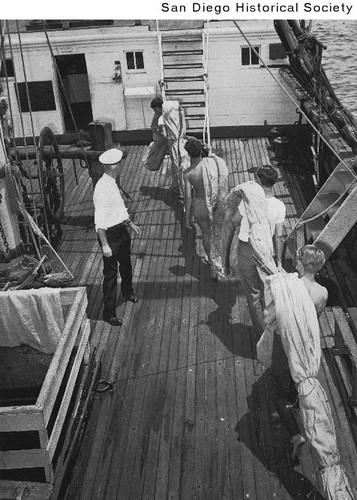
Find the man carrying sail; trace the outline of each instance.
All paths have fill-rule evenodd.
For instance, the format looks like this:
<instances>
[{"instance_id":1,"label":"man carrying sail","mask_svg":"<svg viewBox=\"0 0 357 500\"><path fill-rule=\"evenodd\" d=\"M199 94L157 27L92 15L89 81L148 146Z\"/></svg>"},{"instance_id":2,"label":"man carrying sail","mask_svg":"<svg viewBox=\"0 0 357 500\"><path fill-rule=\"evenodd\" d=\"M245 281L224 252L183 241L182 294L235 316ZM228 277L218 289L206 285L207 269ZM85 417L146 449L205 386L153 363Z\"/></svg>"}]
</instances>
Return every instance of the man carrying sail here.
<instances>
[{"instance_id":1,"label":"man carrying sail","mask_svg":"<svg viewBox=\"0 0 357 500\"><path fill-rule=\"evenodd\" d=\"M233 188L227 199L227 205L225 226L224 249L229 253L232 236L236 228L239 228L239 237L237 255L237 271L246 295L251 318L255 334L259 338L265 327L263 314L264 306L264 278L269 275L282 270L283 232L286 209L284 203L274 196L273 187L279 177L275 168L270 165L263 165L256 171L256 181L245 182Z\"/></svg>"},{"instance_id":2,"label":"man carrying sail","mask_svg":"<svg viewBox=\"0 0 357 500\"><path fill-rule=\"evenodd\" d=\"M206 262L212 267L212 277L217 278L219 274L223 274L222 263L222 230L225 212L225 202L228 192L228 170L224 161L220 158L212 154L208 155L204 148L202 142L195 138L191 138L186 141L185 148L190 158L191 166L184 173L185 195L184 197L187 225L191 229L194 219L201 229L204 249L206 253Z\"/></svg>"},{"instance_id":3,"label":"man carrying sail","mask_svg":"<svg viewBox=\"0 0 357 500\"><path fill-rule=\"evenodd\" d=\"M163 122L159 123L162 116L162 111L163 101L161 97L156 97L151 102L151 107L154 111L154 115L151 124L151 129L153 134L153 138L143 159L144 165L149 171L157 171L162 165L165 155L169 153L169 146Z\"/></svg>"},{"instance_id":4,"label":"man carrying sail","mask_svg":"<svg viewBox=\"0 0 357 500\"><path fill-rule=\"evenodd\" d=\"M327 301L327 290L315 282L314 275L323 266L325 259L323 252L314 245L307 245L298 250L298 269L301 279L294 273L277 273L266 279L265 290L267 307L265 313L266 328L257 346L258 357L266 367L270 343L272 345L271 364L271 376L274 400L281 420L290 434L293 447L292 458L297 459L306 437L314 451L318 466L316 474L319 489L323 497L329 500L351 500L357 498L355 489L343 465L337 444L335 428L330 405L325 392L318 378L321 359L320 329L318 319ZM303 429L302 434L294 416L289 399L289 389L295 385L299 402L299 414Z\"/></svg>"},{"instance_id":5,"label":"man carrying sail","mask_svg":"<svg viewBox=\"0 0 357 500\"><path fill-rule=\"evenodd\" d=\"M183 172L189 167L190 163L187 153L184 147L185 142L186 128L185 117L183 108L178 100L165 100L162 105L162 116L169 148L171 161L171 172L172 176L171 183L171 188L173 192L182 196L184 191L183 182Z\"/></svg>"},{"instance_id":6,"label":"man carrying sail","mask_svg":"<svg viewBox=\"0 0 357 500\"><path fill-rule=\"evenodd\" d=\"M301 446L305 443L296 420L293 405L297 401L298 393L290 371L288 358L284 351L283 340L277 320L277 313L284 317L279 317L279 324L292 339L296 336L294 342L296 346L301 346L297 349L300 354L306 350L310 341L314 347L310 353L316 352L320 357L319 338L319 329L316 319L322 312L326 304L328 296L327 289L315 282L315 274L321 269L325 262L325 257L323 251L313 245L306 245L297 251L297 268L300 278L300 282L296 281L297 275L284 274L281 278L269 277L266 281L267 286L265 291L266 307L264 314L266 328L257 346L258 359L267 367L271 364L270 375L273 399L281 421L288 431L293 445L292 458L298 458ZM309 296L316 310L303 303L305 301L310 303ZM289 348L289 357L294 356L293 351ZM279 305L274 303L279 296ZM295 301L291 295L297 295ZM286 348L288 342L284 341ZM310 332L313 331L316 338Z\"/></svg>"}]
</instances>

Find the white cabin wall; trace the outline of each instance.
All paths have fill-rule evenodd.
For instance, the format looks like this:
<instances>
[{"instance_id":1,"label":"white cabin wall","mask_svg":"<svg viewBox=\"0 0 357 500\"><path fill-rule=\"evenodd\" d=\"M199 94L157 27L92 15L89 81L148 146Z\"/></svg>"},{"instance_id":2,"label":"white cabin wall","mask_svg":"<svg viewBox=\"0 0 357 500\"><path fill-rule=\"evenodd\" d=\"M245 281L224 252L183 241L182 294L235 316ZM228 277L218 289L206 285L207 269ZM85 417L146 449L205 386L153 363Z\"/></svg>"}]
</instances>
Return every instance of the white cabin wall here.
<instances>
[{"instance_id":1,"label":"white cabin wall","mask_svg":"<svg viewBox=\"0 0 357 500\"><path fill-rule=\"evenodd\" d=\"M63 122L60 110L60 101L57 82L51 56L46 44L43 48L39 48L35 51L30 51L25 47L23 51L23 55L25 71L24 70L21 58L20 53L14 50L14 69L17 82L20 83L25 82L25 77L27 82L51 80L53 83L53 89L56 107L56 110L44 111L32 111L32 118L30 112L22 112L23 129L21 122L20 112L17 100L15 88L15 77L9 78L9 88L13 119L13 124L15 137L24 137L22 136L32 137L34 129L34 134L38 136L43 126L49 126L55 134L59 134L63 133ZM6 83L4 78L3 85L6 92Z\"/></svg>"},{"instance_id":2,"label":"white cabin wall","mask_svg":"<svg viewBox=\"0 0 357 500\"><path fill-rule=\"evenodd\" d=\"M224 37L212 35L210 41L208 74L209 82L210 123L212 127L229 126L246 126L263 125L265 121L270 124L292 124L296 119L295 107L267 70L258 66L241 66L241 47L249 45L239 34ZM249 40L253 46L261 46L261 56L266 65L283 61L269 61L269 43L277 43L277 39L253 38ZM278 77L279 68L271 68L272 73Z\"/></svg>"},{"instance_id":3,"label":"white cabin wall","mask_svg":"<svg viewBox=\"0 0 357 500\"><path fill-rule=\"evenodd\" d=\"M114 71L114 61L121 60L118 54L111 49L110 51L92 52L86 52L86 59L93 116L94 121L98 121L111 122L113 130L126 130L126 120L124 104L123 85L113 81Z\"/></svg>"},{"instance_id":4,"label":"white cabin wall","mask_svg":"<svg viewBox=\"0 0 357 500\"><path fill-rule=\"evenodd\" d=\"M122 59L123 83L126 88L144 87L152 88L153 91L151 95L133 96L126 96L125 100L127 124L127 130L148 129L150 126L153 114L150 104L151 100L155 97L155 90L161 75L159 52L157 37L152 37L145 40L129 42L121 46L122 54ZM144 70L127 70L125 51L143 52L144 66Z\"/></svg>"},{"instance_id":5,"label":"white cabin wall","mask_svg":"<svg viewBox=\"0 0 357 500\"><path fill-rule=\"evenodd\" d=\"M160 61L158 55L157 37L151 37L147 39L118 39L117 43L106 48L104 42L99 51L95 51L90 47L86 47L86 58L93 115L94 120L111 122L114 131L144 129L150 127L153 112L150 107L150 103L155 94L148 96L125 96L125 88L146 87L155 88L160 76ZM126 51L143 52L144 70L127 70ZM113 82L115 61L120 61L122 73L122 83Z\"/></svg>"},{"instance_id":6,"label":"white cabin wall","mask_svg":"<svg viewBox=\"0 0 357 500\"><path fill-rule=\"evenodd\" d=\"M117 48L106 51L86 53L86 58L93 115L94 120L111 122L113 130L133 130L149 128L153 112L150 107L151 99L155 96L127 97L124 93L126 87L150 87L154 88L160 74L159 62L156 60L153 45L134 44L129 41L118 43ZM144 69L133 72L127 71L125 51L142 51L144 59ZM113 82L115 61L120 61L122 72L122 83Z\"/></svg>"},{"instance_id":7,"label":"white cabin wall","mask_svg":"<svg viewBox=\"0 0 357 500\"><path fill-rule=\"evenodd\" d=\"M153 113L150 107L150 101L154 96L158 81L161 77L160 56L157 34L142 26L84 30L58 31L50 33L51 44L54 55L71 54L85 54L93 115L94 120L111 122L113 131L149 129ZM217 23L217 28L210 29L208 77L209 81L210 127L247 126L262 126L266 120L269 124L285 124L294 123L297 117L294 106L265 68L241 66L241 46L248 46L246 42L236 29L232 29L232 22L225 27ZM38 135L43 126L48 125L58 134L64 133L64 128L57 80L49 48L43 33L23 33L23 47L27 81L52 80L57 110L33 112L34 134ZM251 43L262 47L262 58L268 65L285 62L268 60L269 44L279 42L271 23L259 30L260 22L250 24L247 20L244 28ZM143 51L144 70L127 70L125 51ZM23 135L12 78L10 82L11 93L10 97L14 114L15 134L18 138ZM15 35L13 45L15 52L15 69L18 81L24 81L20 53ZM113 81L115 61L121 61L122 83ZM26 137L32 135L30 113L23 113ZM272 68L272 72L278 76L278 68ZM125 95L125 90L130 91L131 95Z\"/></svg>"},{"instance_id":8,"label":"white cabin wall","mask_svg":"<svg viewBox=\"0 0 357 500\"><path fill-rule=\"evenodd\" d=\"M148 32L146 27L135 28L129 27L116 30L109 28L91 32L87 30L65 31L50 33L51 45L54 55L77 54L85 54L93 116L94 120L110 122L114 131L126 130L149 129L153 113L150 107L161 73L157 35L153 32ZM65 133L57 80L49 48L43 34L35 33L24 33L22 44L27 80L32 81L52 80L57 110L36 112L32 113L35 134L38 135L43 126L49 125L56 134ZM16 137L32 136L30 113L23 113L24 130L23 134L18 106L12 78L10 78L10 93ZM125 51L143 51L144 70L127 70ZM18 82L24 81L21 58L19 48L15 36L13 41L15 70ZM153 90L150 95L133 95L129 97L124 97L124 89L130 88L145 87ZM121 63L122 73L122 84L113 81L115 63L118 59ZM4 79L3 88L7 87Z\"/></svg>"}]
</instances>

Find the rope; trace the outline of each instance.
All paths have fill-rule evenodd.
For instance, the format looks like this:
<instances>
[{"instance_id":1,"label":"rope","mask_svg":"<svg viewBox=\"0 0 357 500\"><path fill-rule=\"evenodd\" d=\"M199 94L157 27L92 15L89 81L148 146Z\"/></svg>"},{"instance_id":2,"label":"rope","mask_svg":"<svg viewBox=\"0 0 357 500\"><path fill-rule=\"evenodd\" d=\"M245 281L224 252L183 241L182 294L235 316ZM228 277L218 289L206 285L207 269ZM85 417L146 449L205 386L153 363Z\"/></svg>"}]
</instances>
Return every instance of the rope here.
<instances>
[{"instance_id":1,"label":"rope","mask_svg":"<svg viewBox=\"0 0 357 500\"><path fill-rule=\"evenodd\" d=\"M19 169L16 167L13 168L9 162L5 166L5 176L7 193L9 198L9 206L11 213L16 214L21 213L21 207L19 203L14 179L13 174L19 173Z\"/></svg>"},{"instance_id":2,"label":"rope","mask_svg":"<svg viewBox=\"0 0 357 500\"><path fill-rule=\"evenodd\" d=\"M320 132L311 121L306 114L300 107L298 103L287 91L281 83L267 66L263 60L260 55L254 48L243 32L239 26L236 21L233 20L233 22L236 26L243 37L250 47L253 52L259 59L265 68L288 97L292 101L296 107L300 109L305 118L309 124L315 131L319 135L322 140L332 152L336 156L340 163L343 163L353 176L357 179L357 175L355 173L338 154L334 149L323 136Z\"/></svg>"},{"instance_id":3,"label":"rope","mask_svg":"<svg viewBox=\"0 0 357 500\"><path fill-rule=\"evenodd\" d=\"M209 87L208 74L209 52L209 19L206 24L206 37L204 33L202 38L206 38L206 48L203 43L204 51L204 79L205 101L205 116L203 132L203 139L205 142L205 137L207 137L207 143L210 150L211 150L210 124L209 116Z\"/></svg>"},{"instance_id":4,"label":"rope","mask_svg":"<svg viewBox=\"0 0 357 500\"><path fill-rule=\"evenodd\" d=\"M53 247L50 242L42 232L38 226L35 222L33 218L28 212L25 207L20 195L18 186L14 183L14 188L16 192L16 197L19 209L24 217L24 219L28 225L31 230L39 237L43 239L61 263L72 279L74 278L73 274L70 271ZM40 257L41 257L40 253L34 238L33 238L36 249Z\"/></svg>"},{"instance_id":5,"label":"rope","mask_svg":"<svg viewBox=\"0 0 357 500\"><path fill-rule=\"evenodd\" d=\"M347 127L347 131L341 130L341 134L348 144L351 140L356 141L347 126L349 125L357 129L357 123L353 116L345 110L341 102L337 96L327 77L326 73L321 65L322 55L322 48L326 48L317 40L315 36L305 32L302 36L296 35L294 29L292 28L294 34L298 42L302 41L297 49L291 54L290 63L291 68L298 81L302 81L304 86L315 98L319 104L330 118L332 123L327 125L333 132L333 123L339 130L341 126L335 114L342 111L343 124ZM310 40L314 40L319 49L317 59L313 53L309 60L309 64L311 69L307 76L305 71L298 71L301 65L298 57L302 57L303 49L310 53L305 47ZM316 90L316 83L319 83L319 89L324 89L338 106L330 110L321 96ZM338 139L339 143L344 145L341 135ZM313 76L315 73L318 77L317 82ZM299 61L297 65L295 61Z\"/></svg>"},{"instance_id":6,"label":"rope","mask_svg":"<svg viewBox=\"0 0 357 500\"><path fill-rule=\"evenodd\" d=\"M33 119L32 109L30 97L26 72L25 62L24 61L22 45L19 24L16 19L16 24L19 43L20 52L25 84L27 98L28 102L31 127L32 134L38 168L39 170L39 163L38 148L36 144L36 139L34 126ZM42 176L38 169L38 180L40 188L40 192L42 201L44 207L46 206L45 202L44 187L42 183ZM44 218L45 226L47 234L50 234L46 210L44 210ZM22 112L20 106L20 114Z\"/></svg>"},{"instance_id":7,"label":"rope","mask_svg":"<svg viewBox=\"0 0 357 500\"><path fill-rule=\"evenodd\" d=\"M163 60L162 43L162 36L159 29L159 20L156 20L156 28L157 32L159 49L160 59L161 79L159 82L162 98L164 102L166 99L165 91L164 76Z\"/></svg>"},{"instance_id":8,"label":"rope","mask_svg":"<svg viewBox=\"0 0 357 500\"><path fill-rule=\"evenodd\" d=\"M18 82L16 73L14 65L14 81L15 85L14 86L17 103L19 111L19 115L22 133L24 144L26 161L26 165L29 181L30 179L30 187L32 199L34 204L35 195L32 181L32 177L29 171L29 167L27 162L30 161L29 158L28 148L27 141L25 133L24 123L22 114L21 110L20 99L18 88ZM14 61L14 56L8 21L6 21L7 30L10 53L12 61ZM34 210L35 219L37 222L37 210ZM14 141L14 146L16 151L16 145ZM4 57L5 59L5 52Z\"/></svg>"},{"instance_id":9,"label":"rope","mask_svg":"<svg viewBox=\"0 0 357 500\"><path fill-rule=\"evenodd\" d=\"M349 189L355 184L356 184L357 179L355 179L350 186L348 186L344 192L332 203L326 208L324 209L318 214L308 219L304 219L304 220L300 218L291 232L292 232L297 229L308 223L317 219L325 214L332 208L339 203Z\"/></svg>"},{"instance_id":10,"label":"rope","mask_svg":"<svg viewBox=\"0 0 357 500\"><path fill-rule=\"evenodd\" d=\"M80 139L80 133L74 116L72 110L70 102L68 98L66 90L64 86L62 77L59 70L52 48L45 24L45 21L42 21L42 24L50 52L55 69L57 74L58 80L66 102L66 104L70 113L73 124L76 132ZM90 165L85 151L82 143L79 140L79 145L81 149L87 167L89 172L91 172Z\"/></svg>"},{"instance_id":11,"label":"rope","mask_svg":"<svg viewBox=\"0 0 357 500\"><path fill-rule=\"evenodd\" d=\"M335 132L336 126L333 122L333 117L330 116L330 113L322 99L321 100L314 90L312 93L320 108L319 113L319 121L321 121L322 111L321 113L321 108L323 108L323 110L331 119L332 120L325 124L326 128L333 134ZM347 146L346 145L346 142L342 137L340 134L335 140L343 147ZM320 144L322 135L317 133L318 141L319 145L319 149L321 149ZM299 111L303 114L301 107L299 107ZM318 129L314 129L316 134L316 132ZM335 155L336 153L332 150ZM322 86L320 89L321 90ZM331 146L330 149L332 148Z\"/></svg>"},{"instance_id":12,"label":"rope","mask_svg":"<svg viewBox=\"0 0 357 500\"><path fill-rule=\"evenodd\" d=\"M236 26L243 37L250 47L253 52L258 58L269 73L278 84L284 92L297 108L299 108L307 121L316 133L332 152L336 156L340 163L342 163L352 175L354 178L353 184L357 181L357 176L353 169L344 161L324 137L307 116L305 112L301 109L299 105L294 99L286 90L283 86L267 66L259 54L252 45L239 26L236 21L233 21ZM294 228L289 235L297 229L310 222L320 217L326 213L338 203L339 203L349 187L339 196L340 197L317 215L305 220L302 219L303 216L299 219Z\"/></svg>"},{"instance_id":13,"label":"rope","mask_svg":"<svg viewBox=\"0 0 357 500\"><path fill-rule=\"evenodd\" d=\"M1 43L1 54L3 65L5 76L6 86L7 90L8 102L10 115L11 125L11 136L10 140L11 140L15 148L15 154L17 162L18 160L18 154L15 145L14 127L14 123L12 107L12 103L10 97L10 88L8 78L8 74L6 62L6 57L4 45L5 43L5 39L3 31L4 26L5 22L1 21L0 31Z\"/></svg>"}]
</instances>

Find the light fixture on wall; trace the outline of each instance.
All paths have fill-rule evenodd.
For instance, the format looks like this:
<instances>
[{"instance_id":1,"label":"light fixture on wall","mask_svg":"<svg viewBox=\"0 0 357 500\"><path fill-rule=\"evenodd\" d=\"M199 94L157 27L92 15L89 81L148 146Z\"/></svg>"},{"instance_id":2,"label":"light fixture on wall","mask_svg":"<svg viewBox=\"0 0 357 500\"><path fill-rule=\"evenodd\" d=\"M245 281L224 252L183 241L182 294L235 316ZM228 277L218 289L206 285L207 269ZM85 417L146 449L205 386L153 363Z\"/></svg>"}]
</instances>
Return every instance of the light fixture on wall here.
<instances>
[{"instance_id":1,"label":"light fixture on wall","mask_svg":"<svg viewBox=\"0 0 357 500\"><path fill-rule=\"evenodd\" d=\"M115 61L114 73L113 80L114 81L121 84L122 82L122 76L121 65L120 61Z\"/></svg>"}]
</instances>

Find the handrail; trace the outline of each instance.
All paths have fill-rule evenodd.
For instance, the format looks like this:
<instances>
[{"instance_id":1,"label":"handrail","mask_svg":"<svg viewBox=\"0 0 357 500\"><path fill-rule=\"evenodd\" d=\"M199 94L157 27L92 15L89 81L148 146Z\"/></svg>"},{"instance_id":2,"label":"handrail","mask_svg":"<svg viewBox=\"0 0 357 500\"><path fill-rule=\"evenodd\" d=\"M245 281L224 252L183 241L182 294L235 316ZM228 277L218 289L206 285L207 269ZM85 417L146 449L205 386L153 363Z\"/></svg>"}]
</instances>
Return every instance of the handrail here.
<instances>
[{"instance_id":1,"label":"handrail","mask_svg":"<svg viewBox=\"0 0 357 500\"><path fill-rule=\"evenodd\" d=\"M165 91L164 74L163 61L162 40L162 36L159 29L159 22L160 21L156 20L156 24L158 41L160 60L160 61L161 78L159 82L161 93L161 95L164 102L166 100Z\"/></svg>"},{"instance_id":2,"label":"handrail","mask_svg":"<svg viewBox=\"0 0 357 500\"><path fill-rule=\"evenodd\" d=\"M205 33L204 31L202 35L203 41L203 55L204 77L204 81L205 103L205 114L203 134L203 139L204 141L206 136L207 138L206 142L210 150L211 148L210 126L209 111L209 85L208 74L209 52L209 21L207 21L206 26Z\"/></svg>"}]
</instances>

